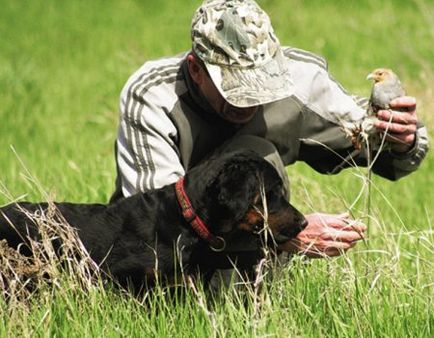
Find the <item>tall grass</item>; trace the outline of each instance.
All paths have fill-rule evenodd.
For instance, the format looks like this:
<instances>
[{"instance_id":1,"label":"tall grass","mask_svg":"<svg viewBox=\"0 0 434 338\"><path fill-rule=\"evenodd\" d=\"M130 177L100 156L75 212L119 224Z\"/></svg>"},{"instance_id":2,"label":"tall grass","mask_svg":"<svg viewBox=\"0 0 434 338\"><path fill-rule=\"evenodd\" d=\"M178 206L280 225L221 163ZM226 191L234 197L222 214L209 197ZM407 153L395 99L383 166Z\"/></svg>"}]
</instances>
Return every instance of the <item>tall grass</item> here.
<instances>
[{"instance_id":1,"label":"tall grass","mask_svg":"<svg viewBox=\"0 0 434 338\"><path fill-rule=\"evenodd\" d=\"M212 300L197 286L187 286L183 296L172 298L163 287L137 300L109 287L76 288L67 273L54 284L42 286L24 302L9 303L0 298L0 336L270 336L353 336L428 337L433 335L433 204L432 197L434 158L431 153L416 173L393 183L375 176L372 184L372 213L366 214L363 199L351 209L356 217L371 218L370 237L345 256L337 259L308 260L298 257L285 266L268 273L258 299L252 296L252 290L227 290ZM39 185L54 199L85 202L106 202L114 188L115 168L112 148L116 135L119 93L128 76L146 60L180 52L189 48L189 27L191 16L200 1L133 1L37 1L27 2L0 0L0 163L0 206L20 197L34 201L46 198ZM434 126L433 111L434 28L432 22L434 6L431 0L398 1L386 0L340 1L264 0L259 2L270 14L281 43L307 49L326 56L332 73L352 92L367 96L371 85L364 80L368 72L379 66L389 66L399 74L409 94L418 97L418 114L432 132ZM348 170L334 177L317 174L302 162L287 168L292 184L292 202L306 213L315 211L340 212L352 204L366 183L364 169Z\"/></svg>"}]
</instances>

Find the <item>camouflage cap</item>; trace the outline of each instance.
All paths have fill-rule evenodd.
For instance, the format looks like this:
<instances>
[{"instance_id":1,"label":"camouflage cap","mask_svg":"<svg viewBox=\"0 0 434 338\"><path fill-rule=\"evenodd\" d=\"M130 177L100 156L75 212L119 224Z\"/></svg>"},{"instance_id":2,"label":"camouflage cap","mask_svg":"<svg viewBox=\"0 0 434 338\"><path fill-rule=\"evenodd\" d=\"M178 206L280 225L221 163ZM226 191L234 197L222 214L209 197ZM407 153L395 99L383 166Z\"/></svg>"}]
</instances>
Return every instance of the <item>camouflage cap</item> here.
<instances>
[{"instance_id":1,"label":"camouflage cap","mask_svg":"<svg viewBox=\"0 0 434 338\"><path fill-rule=\"evenodd\" d=\"M247 107L259 105L282 99L291 95L293 86L290 74L278 40L274 33L269 17L254 0L205 0L201 7L196 12L192 21L192 49L205 64L214 84L225 99L231 104L238 107Z\"/></svg>"}]
</instances>

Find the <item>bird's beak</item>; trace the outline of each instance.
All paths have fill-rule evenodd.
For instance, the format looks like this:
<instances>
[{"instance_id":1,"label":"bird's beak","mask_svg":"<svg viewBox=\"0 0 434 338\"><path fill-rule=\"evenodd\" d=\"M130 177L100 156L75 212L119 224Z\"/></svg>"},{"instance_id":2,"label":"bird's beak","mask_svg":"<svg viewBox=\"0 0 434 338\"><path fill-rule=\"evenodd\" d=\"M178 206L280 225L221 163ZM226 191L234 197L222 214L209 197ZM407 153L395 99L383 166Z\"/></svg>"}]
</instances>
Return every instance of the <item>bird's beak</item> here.
<instances>
[{"instance_id":1,"label":"bird's beak","mask_svg":"<svg viewBox=\"0 0 434 338\"><path fill-rule=\"evenodd\" d=\"M374 75L375 74L371 73L367 75L366 80L373 80L374 79Z\"/></svg>"}]
</instances>

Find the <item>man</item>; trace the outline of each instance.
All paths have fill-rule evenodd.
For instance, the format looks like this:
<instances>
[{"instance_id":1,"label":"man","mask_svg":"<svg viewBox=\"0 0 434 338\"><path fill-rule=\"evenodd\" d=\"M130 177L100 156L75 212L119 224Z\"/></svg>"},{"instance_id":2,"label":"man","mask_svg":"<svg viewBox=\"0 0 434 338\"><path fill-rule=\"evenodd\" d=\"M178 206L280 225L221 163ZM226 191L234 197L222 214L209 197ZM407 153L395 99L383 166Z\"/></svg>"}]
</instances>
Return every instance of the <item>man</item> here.
<instances>
[{"instance_id":1,"label":"man","mask_svg":"<svg viewBox=\"0 0 434 338\"><path fill-rule=\"evenodd\" d=\"M117 141L117 163L118 169L117 190L113 197L128 196L137 192L161 187L174 182L187 171L212 153L242 148L253 149L274 165L289 189L285 166L301 159L321 173L334 173L342 170L342 159L352 154L354 163L366 166L366 155L362 152L356 152L350 140L341 129L342 121L355 122L365 118L367 100L351 96L328 74L326 60L316 55L299 49L280 46L268 17L253 0L214 0L204 2L194 15L192 22L192 50L177 56L147 62L128 80L121 94L119 131ZM395 180L417 169L427 150L427 132L418 122L416 114L416 100L412 97L401 97L390 104L395 109L407 112L380 111L376 127L391 134L388 150L382 151L373 167L374 172L391 180ZM295 239L282 246L282 250L290 252L302 252L309 256L335 256L352 247L361 239L366 228L363 224L351 222L348 215L307 214L309 225Z\"/></svg>"}]
</instances>

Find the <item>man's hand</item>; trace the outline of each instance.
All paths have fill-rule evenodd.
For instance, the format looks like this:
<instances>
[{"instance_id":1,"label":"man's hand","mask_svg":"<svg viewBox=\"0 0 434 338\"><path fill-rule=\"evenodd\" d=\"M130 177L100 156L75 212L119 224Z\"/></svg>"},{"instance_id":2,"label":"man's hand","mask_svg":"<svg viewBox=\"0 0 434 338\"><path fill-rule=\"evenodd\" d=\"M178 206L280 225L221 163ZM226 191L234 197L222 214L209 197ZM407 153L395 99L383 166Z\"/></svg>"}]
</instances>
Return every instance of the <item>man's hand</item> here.
<instances>
[{"instance_id":1,"label":"man's hand","mask_svg":"<svg viewBox=\"0 0 434 338\"><path fill-rule=\"evenodd\" d=\"M377 116L379 120L375 122L375 127L387 133L386 139L392 144L392 150L398 152L405 152L411 149L415 141L415 134L417 130L417 123L418 121L416 113L416 98L408 96L404 96L395 99L390 102L390 106L392 110L379 110Z\"/></svg>"},{"instance_id":2,"label":"man's hand","mask_svg":"<svg viewBox=\"0 0 434 338\"><path fill-rule=\"evenodd\" d=\"M357 221L351 219L347 213L338 215L316 213L305 216L308 222L307 228L300 232L296 238L281 245L278 248L284 251L300 253L312 258L317 258L326 256L331 257L340 255L347 250L355 246L358 241L364 238L364 233L366 230L366 225Z\"/></svg>"}]
</instances>

